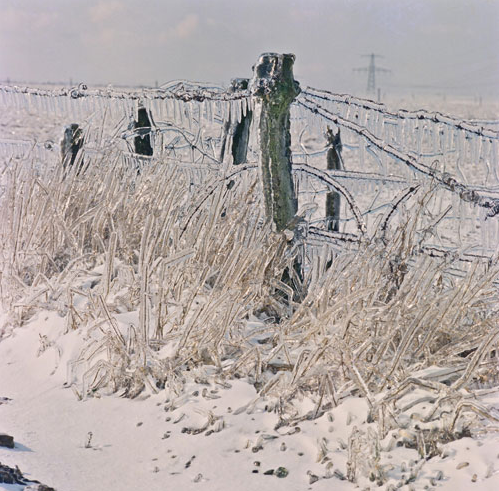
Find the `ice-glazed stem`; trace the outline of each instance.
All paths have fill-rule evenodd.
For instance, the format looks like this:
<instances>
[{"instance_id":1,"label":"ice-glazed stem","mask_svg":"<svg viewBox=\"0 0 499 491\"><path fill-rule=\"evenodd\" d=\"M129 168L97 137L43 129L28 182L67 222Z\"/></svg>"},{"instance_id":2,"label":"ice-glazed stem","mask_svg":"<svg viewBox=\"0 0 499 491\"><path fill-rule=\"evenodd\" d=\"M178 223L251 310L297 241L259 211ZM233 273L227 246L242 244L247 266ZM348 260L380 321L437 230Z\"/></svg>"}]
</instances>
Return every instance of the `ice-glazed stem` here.
<instances>
[{"instance_id":1,"label":"ice-glazed stem","mask_svg":"<svg viewBox=\"0 0 499 491\"><path fill-rule=\"evenodd\" d=\"M250 93L261 101L261 108L259 125L262 175L265 206L267 220L273 220L278 231L284 230L296 214L297 210L297 200L295 196L291 172L290 127L290 105L300 92L299 83L294 80L293 74L294 54L288 54L266 53L261 55L254 68L254 76L250 83Z\"/></svg>"}]
</instances>

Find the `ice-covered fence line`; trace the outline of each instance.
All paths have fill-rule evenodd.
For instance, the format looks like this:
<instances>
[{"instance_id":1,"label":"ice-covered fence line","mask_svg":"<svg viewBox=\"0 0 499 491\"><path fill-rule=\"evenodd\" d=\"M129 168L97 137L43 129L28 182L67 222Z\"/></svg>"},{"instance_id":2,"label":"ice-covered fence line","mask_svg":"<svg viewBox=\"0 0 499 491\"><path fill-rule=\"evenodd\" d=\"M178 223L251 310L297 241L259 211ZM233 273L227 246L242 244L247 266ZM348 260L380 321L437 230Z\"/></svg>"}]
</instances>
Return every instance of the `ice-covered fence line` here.
<instances>
[{"instance_id":1,"label":"ice-covered fence line","mask_svg":"<svg viewBox=\"0 0 499 491\"><path fill-rule=\"evenodd\" d=\"M362 240L361 236L354 234L329 231L313 226L309 226L307 230L307 242L312 245L323 245L325 244L338 246L340 250L344 243L359 244ZM460 262L467 263L472 263L478 260L490 262L490 256L467 251L466 250L458 252L454 249L439 247L432 245L420 245L418 252L434 257L442 258L452 256L452 258Z\"/></svg>"},{"instance_id":2,"label":"ice-covered fence line","mask_svg":"<svg viewBox=\"0 0 499 491\"><path fill-rule=\"evenodd\" d=\"M358 98L347 94L335 94L329 91L316 89L311 87L308 87L302 91L302 95L307 95L313 98L321 99L325 101L357 107L363 109L376 111L387 117L397 120L406 119L423 120L435 123L441 123L454 128L462 130L475 135L492 139L499 139L499 131L497 131L479 126L480 121L474 121L460 120L451 116L445 115L439 112L429 112L424 110L410 111L401 109L395 113L388 110L384 104L365 99ZM483 122L483 124L490 124L493 122Z\"/></svg>"},{"instance_id":3,"label":"ice-covered fence line","mask_svg":"<svg viewBox=\"0 0 499 491\"><path fill-rule=\"evenodd\" d=\"M302 173L313 176L320 181L322 181L326 186L332 190L337 191L345 198L356 220L358 229L361 234L365 234L367 230L362 214L353 197L346 187L342 186L334 177L323 171L305 164L295 164L293 167L293 174Z\"/></svg>"},{"instance_id":4,"label":"ice-covered fence line","mask_svg":"<svg viewBox=\"0 0 499 491\"><path fill-rule=\"evenodd\" d=\"M70 88L64 87L57 89L44 89L25 86L18 86L0 85L0 91L4 94L21 94L41 97L58 98L70 98L75 99L87 97L93 97L106 99L131 100L141 101L145 99L152 100L157 99L161 100L170 99L176 99L185 102L196 101L194 102L213 101L226 101L246 99L250 97L249 90L242 90L235 92L224 91L211 88L186 89L184 86L176 86L170 89L144 89L133 91L121 91L110 88L102 89L90 89L84 84L80 84L79 86Z\"/></svg>"},{"instance_id":5,"label":"ice-covered fence line","mask_svg":"<svg viewBox=\"0 0 499 491\"><path fill-rule=\"evenodd\" d=\"M47 89L21 86L0 85L0 106L38 113L45 113L81 123L95 117L101 121L104 115L107 120L117 122L137 121L139 108L144 107L153 118L153 122L169 120L177 121L184 126L200 125L201 121L220 125L229 118L233 121L240 121L253 107L253 99L247 90L220 89L181 83L176 84L164 89L116 90L110 87L106 88L89 89L85 84L70 88Z\"/></svg>"},{"instance_id":6,"label":"ice-covered fence line","mask_svg":"<svg viewBox=\"0 0 499 491\"><path fill-rule=\"evenodd\" d=\"M493 197L480 194L470 186L463 184L459 182L449 174L428 166L422 163L412 155L403 152L372 134L368 129L329 111L321 106L313 100L307 97L297 100L297 104L331 122L340 127L346 128L362 137L379 150L421 174L425 175L450 191L459 195L461 200L475 204L483 208L489 209L488 217L492 217L499 213L499 200Z\"/></svg>"},{"instance_id":7,"label":"ice-covered fence line","mask_svg":"<svg viewBox=\"0 0 499 491\"><path fill-rule=\"evenodd\" d=\"M137 148L137 140L142 143L147 139L150 153L167 156L173 154L180 158L198 160L192 154L196 152L203 158L213 162L223 160L233 149L233 129L254 110L254 99L245 87L231 85L228 89L183 81L177 81L159 89L117 90L110 88L89 89L82 83L78 87L53 89L0 85L0 106L39 115L43 114L61 121L61 127L74 123L87 132L84 139L87 149L103 143L121 139L129 146L136 146L135 151L141 153ZM251 155L256 152L252 141L247 144L247 153Z\"/></svg>"}]
</instances>

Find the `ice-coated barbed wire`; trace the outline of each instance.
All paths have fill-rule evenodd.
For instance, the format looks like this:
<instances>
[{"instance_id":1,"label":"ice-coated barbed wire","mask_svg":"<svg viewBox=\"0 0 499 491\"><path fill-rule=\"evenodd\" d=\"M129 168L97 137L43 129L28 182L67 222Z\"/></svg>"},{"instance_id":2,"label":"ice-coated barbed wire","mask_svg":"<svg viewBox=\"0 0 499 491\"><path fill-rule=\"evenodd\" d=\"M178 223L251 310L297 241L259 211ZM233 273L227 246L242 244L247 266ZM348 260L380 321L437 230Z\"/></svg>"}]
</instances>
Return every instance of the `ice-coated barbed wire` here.
<instances>
[{"instance_id":1,"label":"ice-coated barbed wire","mask_svg":"<svg viewBox=\"0 0 499 491\"><path fill-rule=\"evenodd\" d=\"M208 154L198 143L201 139L201 131L199 128L196 135L168 120L167 122L156 124L151 128L136 128L128 129L122 133L121 138L127 141L137 136L142 136L149 133L158 134L170 132L174 132L180 135L185 141L185 145L182 147L177 146L176 144L171 147L175 149L188 148L197 150L201 155L201 157L205 157L215 163L221 165L220 161L216 156ZM194 139L190 139L187 134L191 135Z\"/></svg>"},{"instance_id":2,"label":"ice-coated barbed wire","mask_svg":"<svg viewBox=\"0 0 499 491\"><path fill-rule=\"evenodd\" d=\"M335 94L326 90L314 89L316 88L308 87L301 91L303 95L336 103L354 106L364 109L376 111L381 113L385 116L399 120L404 119L426 120L435 123L441 123L447 125L456 129L460 129L478 136L493 139L499 139L499 131L485 128L477 125L478 121L473 121L459 120L451 116L445 115L439 112L429 112L424 110L410 111L402 109L395 113L388 110L384 104L365 99L358 98L347 94ZM491 122L483 122L487 124L491 124Z\"/></svg>"},{"instance_id":3,"label":"ice-coated barbed wire","mask_svg":"<svg viewBox=\"0 0 499 491\"><path fill-rule=\"evenodd\" d=\"M181 229L180 238L183 235L192 219L201 209L203 205L214 193L219 187L221 185L229 181L236 176L244 172L254 170L259 167L255 164L250 164L246 165L241 165L234 169L231 173L216 180L213 184L209 186L204 195L199 201L198 205L196 206L194 210L187 219Z\"/></svg>"},{"instance_id":4,"label":"ice-coated barbed wire","mask_svg":"<svg viewBox=\"0 0 499 491\"><path fill-rule=\"evenodd\" d=\"M332 113L311 99L305 97L296 101L297 103L308 110L337 125L344 127L366 139L373 145L382 151L420 173L432 178L442 186L454 193L458 194L463 201L469 202L490 210L487 216L492 217L499 213L499 199L480 195L477 191L466 185L459 182L446 172L441 172L426 165L420 162L414 157L399 150L374 135L367 129L338 115Z\"/></svg>"},{"instance_id":5,"label":"ice-coated barbed wire","mask_svg":"<svg viewBox=\"0 0 499 491\"><path fill-rule=\"evenodd\" d=\"M357 226L362 235L366 234L367 229L366 225L362 217L362 213L356 204L353 197L347 189L339 183L332 177L323 171L311 166L307 164L294 164L292 168L293 173L297 173L300 172L313 177L321 181L333 190L337 191L344 196L354 215L357 222Z\"/></svg>"},{"instance_id":6,"label":"ice-coated barbed wire","mask_svg":"<svg viewBox=\"0 0 499 491\"><path fill-rule=\"evenodd\" d=\"M463 263L471 264L477 261L482 261L491 262L491 257L475 253L465 252L458 252L454 249L449 248L447 249L433 245L421 245L412 251L414 255L423 254L430 257L442 259L450 257L454 260ZM314 240L321 246L340 243L361 244L362 238L354 234L329 231L311 226L307 230L307 235L305 238L306 245L313 245ZM456 269L454 273L455 277L462 277L464 273L461 269ZM499 280L493 282L499 286Z\"/></svg>"},{"instance_id":7,"label":"ice-coated barbed wire","mask_svg":"<svg viewBox=\"0 0 499 491\"><path fill-rule=\"evenodd\" d=\"M358 181L366 181L380 183L385 184L383 183L403 184L410 185L413 181L401 177L376 173L372 173L347 170L330 169L326 170L320 170L331 177L336 178L349 180L350 179ZM293 166L305 165L305 162L293 162Z\"/></svg>"},{"instance_id":8,"label":"ice-coated barbed wire","mask_svg":"<svg viewBox=\"0 0 499 491\"><path fill-rule=\"evenodd\" d=\"M406 200L420 188L420 184L416 186L412 186L408 189L403 190L403 192L396 197L394 202L391 205L391 210L387 215L381 227L382 235L383 239L385 237L389 221L395 212L397 208L400 204Z\"/></svg>"},{"instance_id":9,"label":"ice-coated barbed wire","mask_svg":"<svg viewBox=\"0 0 499 491\"><path fill-rule=\"evenodd\" d=\"M355 243L359 243L361 239L359 236L354 234L341 232L329 231L321 228L310 226L308 229L308 235L321 239L324 241L337 241Z\"/></svg>"},{"instance_id":10,"label":"ice-coated barbed wire","mask_svg":"<svg viewBox=\"0 0 499 491\"><path fill-rule=\"evenodd\" d=\"M76 99L88 97L93 97L107 99L148 100L160 99L158 100L175 99L184 102L223 101L227 101L247 99L251 97L248 90L241 90L234 92L225 91L221 92L210 89L190 89L183 87L174 88L173 90L155 89L142 89L138 91L119 91L111 88L103 89L88 89L87 85L82 83L77 86L71 88L65 87L57 89L44 89L25 86L20 86L0 85L0 93L9 94L22 94L34 96L53 98L68 98Z\"/></svg>"}]
</instances>

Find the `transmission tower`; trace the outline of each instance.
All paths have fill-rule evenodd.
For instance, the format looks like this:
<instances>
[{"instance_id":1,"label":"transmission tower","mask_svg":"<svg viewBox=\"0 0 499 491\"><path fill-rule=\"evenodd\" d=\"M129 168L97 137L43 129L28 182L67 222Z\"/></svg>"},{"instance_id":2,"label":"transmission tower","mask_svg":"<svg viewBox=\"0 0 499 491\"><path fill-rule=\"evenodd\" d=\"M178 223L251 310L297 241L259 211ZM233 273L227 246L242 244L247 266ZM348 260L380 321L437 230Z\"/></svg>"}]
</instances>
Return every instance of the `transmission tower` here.
<instances>
[{"instance_id":1,"label":"transmission tower","mask_svg":"<svg viewBox=\"0 0 499 491\"><path fill-rule=\"evenodd\" d=\"M376 66L375 62L376 58L382 58L384 56L372 53L368 55L361 55L362 57L366 57L370 58L369 67L355 68L354 71L364 72L368 72L367 89L367 93L375 95L376 93L376 72L382 72L387 73L391 72L390 70Z\"/></svg>"}]
</instances>

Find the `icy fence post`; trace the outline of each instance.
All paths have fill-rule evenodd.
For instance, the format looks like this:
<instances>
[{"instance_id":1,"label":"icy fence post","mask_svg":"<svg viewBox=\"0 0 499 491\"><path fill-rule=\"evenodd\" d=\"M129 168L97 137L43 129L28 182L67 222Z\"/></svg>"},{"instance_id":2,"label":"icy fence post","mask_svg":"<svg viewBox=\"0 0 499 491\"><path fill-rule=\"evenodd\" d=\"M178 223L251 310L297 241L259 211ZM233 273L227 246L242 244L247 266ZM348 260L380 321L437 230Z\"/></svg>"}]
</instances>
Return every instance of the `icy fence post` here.
<instances>
[{"instance_id":1,"label":"icy fence post","mask_svg":"<svg viewBox=\"0 0 499 491\"><path fill-rule=\"evenodd\" d=\"M233 133L232 148L233 165L237 165L246 162L250 130L253 115L252 111L248 109L245 115L241 115L241 122L236 122ZM235 78L231 82L234 92L248 89L249 79L245 78Z\"/></svg>"},{"instance_id":2,"label":"icy fence post","mask_svg":"<svg viewBox=\"0 0 499 491\"><path fill-rule=\"evenodd\" d=\"M342 170L341 157L341 150L342 148L339 127L336 134L333 133L333 129L327 128L326 136L328 149L327 154L327 170ZM339 231L340 208L340 194L334 191L332 192L328 192L326 196L326 206L325 215L328 220L328 229L337 232Z\"/></svg>"},{"instance_id":3,"label":"icy fence post","mask_svg":"<svg viewBox=\"0 0 499 491\"><path fill-rule=\"evenodd\" d=\"M246 162L251 123L253 114L251 110L247 110L246 115L241 115L241 121L231 121L230 111L228 119L224 125L224 133L220 160L223 161L226 154L227 142L232 141L231 146L232 164L237 165ZM248 78L236 78L231 80L231 85L228 92L233 93L244 90L247 90L249 82Z\"/></svg>"},{"instance_id":4,"label":"icy fence post","mask_svg":"<svg viewBox=\"0 0 499 491\"><path fill-rule=\"evenodd\" d=\"M150 134L151 130L151 123L147 111L145 107L139 107L138 112L138 121L134 122L134 128L139 130L137 136L134 137L134 141L135 153L141 155L153 156L153 150L151 144Z\"/></svg>"},{"instance_id":5,"label":"icy fence post","mask_svg":"<svg viewBox=\"0 0 499 491\"><path fill-rule=\"evenodd\" d=\"M254 76L250 83L250 93L261 101L259 128L262 177L266 215L268 220L273 220L278 231L284 230L296 214L297 210L297 200L295 196L291 170L290 105L300 92L299 83L294 80L293 74L294 54L265 53L261 55L254 68Z\"/></svg>"},{"instance_id":6,"label":"icy fence post","mask_svg":"<svg viewBox=\"0 0 499 491\"><path fill-rule=\"evenodd\" d=\"M78 124L74 123L65 127L63 138L61 142L61 157L63 166L65 169L68 165L71 167L75 164L79 151L82 147L84 142L82 130L80 129Z\"/></svg>"}]
</instances>

